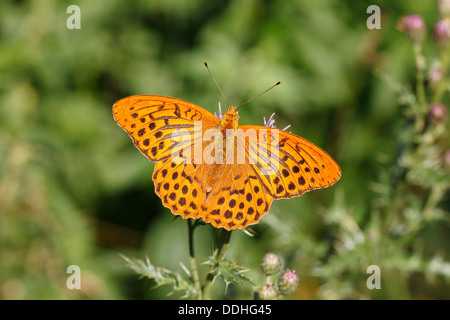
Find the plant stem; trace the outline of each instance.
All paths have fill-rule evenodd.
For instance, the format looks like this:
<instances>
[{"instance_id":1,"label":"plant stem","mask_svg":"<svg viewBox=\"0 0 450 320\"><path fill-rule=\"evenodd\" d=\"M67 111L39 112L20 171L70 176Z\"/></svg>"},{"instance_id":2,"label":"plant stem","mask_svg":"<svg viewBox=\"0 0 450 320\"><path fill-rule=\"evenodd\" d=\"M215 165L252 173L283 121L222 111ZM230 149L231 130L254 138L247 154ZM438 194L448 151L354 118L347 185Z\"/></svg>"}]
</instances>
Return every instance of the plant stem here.
<instances>
[{"instance_id":1,"label":"plant stem","mask_svg":"<svg viewBox=\"0 0 450 320\"><path fill-rule=\"evenodd\" d=\"M211 287L215 278L214 271L218 266L220 262L224 256L229 245L231 235L231 231L228 231L222 228L222 232L220 236L218 248L213 253L215 263L211 268L206 277L205 285L203 291L203 299L211 299L210 292Z\"/></svg>"},{"instance_id":2,"label":"plant stem","mask_svg":"<svg viewBox=\"0 0 450 320\"><path fill-rule=\"evenodd\" d=\"M203 299L202 295L202 291L200 282L199 277L197 265L194 251L193 238L193 232L197 225L196 220L194 222L190 219L187 219L188 226L189 248L189 254L191 267L192 275L198 295L198 299L201 300Z\"/></svg>"},{"instance_id":3,"label":"plant stem","mask_svg":"<svg viewBox=\"0 0 450 320\"><path fill-rule=\"evenodd\" d=\"M450 46L446 48L445 48L441 54L441 79L439 82L433 97L433 103L437 103L441 102L442 99L445 92L448 88L448 83L445 81L448 73L448 71L450 60Z\"/></svg>"},{"instance_id":4,"label":"plant stem","mask_svg":"<svg viewBox=\"0 0 450 320\"><path fill-rule=\"evenodd\" d=\"M415 127L417 132L421 132L423 129L425 124L424 117L425 113L426 115L427 105L424 82L424 74L426 66L425 58L422 53L422 48L421 43L416 43L413 45L414 51L416 70L416 93L419 105L416 111L416 125Z\"/></svg>"},{"instance_id":5,"label":"plant stem","mask_svg":"<svg viewBox=\"0 0 450 320\"><path fill-rule=\"evenodd\" d=\"M445 192L445 188L443 188L440 184L436 184L432 186L428 196L424 204L423 209L423 217L426 219L431 219L433 216L433 211L436 207L440 200L442 199Z\"/></svg>"}]
</instances>

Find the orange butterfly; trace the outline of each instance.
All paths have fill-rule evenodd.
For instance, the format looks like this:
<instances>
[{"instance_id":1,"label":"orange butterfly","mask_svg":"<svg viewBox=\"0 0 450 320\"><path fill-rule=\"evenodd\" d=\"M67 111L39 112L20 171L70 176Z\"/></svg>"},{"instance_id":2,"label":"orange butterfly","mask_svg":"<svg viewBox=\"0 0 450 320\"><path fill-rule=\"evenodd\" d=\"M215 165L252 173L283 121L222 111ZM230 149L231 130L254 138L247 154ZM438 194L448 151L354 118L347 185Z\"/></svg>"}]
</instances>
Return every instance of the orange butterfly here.
<instances>
[{"instance_id":1,"label":"orange butterfly","mask_svg":"<svg viewBox=\"0 0 450 320\"><path fill-rule=\"evenodd\" d=\"M156 193L162 199L163 205L171 210L174 215L180 215L185 219L192 218L197 219L201 218L215 227L222 227L228 230L244 228L259 221L268 211L273 199L289 198L301 195L305 192L330 186L340 179L341 170L335 161L324 151L309 141L288 132L264 126L238 126L239 117L236 107L231 106L220 119L197 105L176 98L154 95L137 95L124 98L116 102L113 107L113 114L116 121L129 135L140 152L156 163L153 176Z\"/></svg>"}]
</instances>

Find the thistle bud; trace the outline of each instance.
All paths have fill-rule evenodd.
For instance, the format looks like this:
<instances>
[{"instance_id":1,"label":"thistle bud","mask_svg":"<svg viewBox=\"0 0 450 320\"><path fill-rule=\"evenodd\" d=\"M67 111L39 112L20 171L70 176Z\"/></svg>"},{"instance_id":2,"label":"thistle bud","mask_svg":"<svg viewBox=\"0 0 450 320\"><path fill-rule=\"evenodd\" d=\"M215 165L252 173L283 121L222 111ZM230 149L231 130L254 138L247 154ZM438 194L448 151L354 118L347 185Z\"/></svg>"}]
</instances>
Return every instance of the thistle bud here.
<instances>
[{"instance_id":1,"label":"thistle bud","mask_svg":"<svg viewBox=\"0 0 450 320\"><path fill-rule=\"evenodd\" d=\"M450 42L450 22L449 18L444 20L438 21L435 26L434 29L433 35L434 41L438 46L445 46L449 44Z\"/></svg>"},{"instance_id":2,"label":"thistle bud","mask_svg":"<svg viewBox=\"0 0 450 320\"><path fill-rule=\"evenodd\" d=\"M417 14L406 16L399 20L397 27L400 31L404 32L411 41L415 43L422 42L425 37L426 28L425 23L422 17Z\"/></svg>"},{"instance_id":3,"label":"thistle bud","mask_svg":"<svg viewBox=\"0 0 450 320\"><path fill-rule=\"evenodd\" d=\"M436 86L440 81L442 77L442 70L439 68L434 68L432 69L431 69L428 75L428 79L430 87L436 87Z\"/></svg>"},{"instance_id":4,"label":"thistle bud","mask_svg":"<svg viewBox=\"0 0 450 320\"><path fill-rule=\"evenodd\" d=\"M450 150L447 150L445 154L445 164L447 168L450 168Z\"/></svg>"},{"instance_id":5,"label":"thistle bud","mask_svg":"<svg viewBox=\"0 0 450 320\"><path fill-rule=\"evenodd\" d=\"M277 294L277 293L274 287L270 284L263 284L265 285L261 286L258 292L259 298L263 300L273 300L276 298Z\"/></svg>"},{"instance_id":6,"label":"thistle bud","mask_svg":"<svg viewBox=\"0 0 450 320\"><path fill-rule=\"evenodd\" d=\"M430 122L435 123L443 122L446 119L447 113L446 107L443 105L438 103L430 106L428 113L428 117L430 121Z\"/></svg>"},{"instance_id":7,"label":"thistle bud","mask_svg":"<svg viewBox=\"0 0 450 320\"><path fill-rule=\"evenodd\" d=\"M289 295L293 293L297 290L299 282L299 279L295 271L296 270L292 270L286 269L279 278L278 281L278 288L280 292L284 295Z\"/></svg>"},{"instance_id":8,"label":"thistle bud","mask_svg":"<svg viewBox=\"0 0 450 320\"><path fill-rule=\"evenodd\" d=\"M271 253L267 253L263 258L261 262L261 266L266 275L272 275L276 273L280 270L281 265L281 261L277 254Z\"/></svg>"}]
</instances>

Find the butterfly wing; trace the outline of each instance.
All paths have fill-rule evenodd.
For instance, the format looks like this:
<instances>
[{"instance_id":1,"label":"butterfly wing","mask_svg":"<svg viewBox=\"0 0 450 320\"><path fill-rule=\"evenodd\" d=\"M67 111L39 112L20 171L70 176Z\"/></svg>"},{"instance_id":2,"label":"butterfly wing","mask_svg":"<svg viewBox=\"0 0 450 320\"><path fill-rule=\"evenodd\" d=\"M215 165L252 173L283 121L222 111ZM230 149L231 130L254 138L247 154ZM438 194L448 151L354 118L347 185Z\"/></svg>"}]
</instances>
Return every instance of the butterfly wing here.
<instances>
[{"instance_id":1,"label":"butterfly wing","mask_svg":"<svg viewBox=\"0 0 450 320\"><path fill-rule=\"evenodd\" d=\"M138 149L152 161L156 162L153 178L156 192L165 206L171 210L173 214L189 218L201 218L217 227L223 227L228 230L243 228L258 221L269 209L273 199L294 197L314 189L327 187L336 182L341 176L340 168L328 154L307 140L286 132L261 126L241 126L237 128L244 133L244 138L237 136L237 144L234 157L235 162L231 164L196 164L193 158L196 148L203 152L206 143L197 140L202 139L206 130L217 127L220 120L207 111L191 103L179 99L153 95L130 96L118 101L113 106L114 119L129 135ZM195 131L196 120L201 122L201 132ZM253 134L251 138L246 142L245 134ZM183 150L195 151L189 154ZM240 156L244 161L238 162Z\"/></svg>"},{"instance_id":2,"label":"butterfly wing","mask_svg":"<svg viewBox=\"0 0 450 320\"><path fill-rule=\"evenodd\" d=\"M169 158L164 161L157 162L154 169L153 178L156 193L161 199L164 206L170 209L174 215L181 215L184 219L191 218L197 219L200 218L204 209L204 204L206 200L206 193L204 184L201 179L202 173L201 167L194 164L176 163Z\"/></svg>"},{"instance_id":3,"label":"butterfly wing","mask_svg":"<svg viewBox=\"0 0 450 320\"><path fill-rule=\"evenodd\" d=\"M267 213L274 199L287 198L301 195L306 191L329 186L338 180L341 174L339 167L328 154L307 140L283 131L256 126L240 126L241 132L237 134L233 163L213 164L181 164L177 165L172 161L158 162L155 167L154 177L156 192L161 197L163 204L171 210L173 214L182 216L186 218L200 218L216 227L222 227L228 230L241 229L258 222L263 215ZM216 178L209 179L214 171ZM242 163L237 155L243 155ZM209 180L216 182L207 184ZM245 136L251 137L245 141ZM244 140L239 144L238 139ZM179 180L180 175L184 180Z\"/></svg>"},{"instance_id":4,"label":"butterfly wing","mask_svg":"<svg viewBox=\"0 0 450 320\"><path fill-rule=\"evenodd\" d=\"M219 119L206 110L196 105L180 99L163 96L153 95L136 95L121 99L113 105L113 114L116 121L129 135L140 152L153 161L157 162L176 157L178 153L187 147L187 144L193 144L196 136L194 130L196 121L201 121L203 130L215 126L219 123ZM202 135L198 135L200 139Z\"/></svg>"},{"instance_id":5,"label":"butterfly wing","mask_svg":"<svg viewBox=\"0 0 450 320\"><path fill-rule=\"evenodd\" d=\"M341 176L341 171L338 165L327 153L317 146L307 140L293 134L281 130L269 128L261 126L239 126L238 129L242 129L246 133L250 130L254 130L256 138L248 139L247 146L245 149L246 157L249 161L251 169L271 196L276 199L289 198L302 195L305 192L320 188L324 188L333 185Z\"/></svg>"},{"instance_id":6,"label":"butterfly wing","mask_svg":"<svg viewBox=\"0 0 450 320\"><path fill-rule=\"evenodd\" d=\"M237 228L242 229L251 224L257 223L265 213L269 210L273 197L268 194L256 175L254 174L249 166L245 164L225 164L220 176L220 180L214 186L206 198L205 209L202 214L203 220L212 224L216 227L223 227L228 230L236 229Z\"/></svg>"},{"instance_id":7,"label":"butterfly wing","mask_svg":"<svg viewBox=\"0 0 450 320\"><path fill-rule=\"evenodd\" d=\"M205 109L183 100L164 96L152 95L139 95L125 98L116 102L113 107L113 114L116 121L128 134L141 153L156 163L153 175L156 194L161 198L163 205L171 210L174 215L180 215L186 218L200 218L203 210L206 196L205 185L202 178L203 170L200 164L195 164L194 157L194 147L203 148L201 141L202 137L204 131L216 126L221 121ZM201 122L202 133L195 132L195 122Z\"/></svg>"}]
</instances>

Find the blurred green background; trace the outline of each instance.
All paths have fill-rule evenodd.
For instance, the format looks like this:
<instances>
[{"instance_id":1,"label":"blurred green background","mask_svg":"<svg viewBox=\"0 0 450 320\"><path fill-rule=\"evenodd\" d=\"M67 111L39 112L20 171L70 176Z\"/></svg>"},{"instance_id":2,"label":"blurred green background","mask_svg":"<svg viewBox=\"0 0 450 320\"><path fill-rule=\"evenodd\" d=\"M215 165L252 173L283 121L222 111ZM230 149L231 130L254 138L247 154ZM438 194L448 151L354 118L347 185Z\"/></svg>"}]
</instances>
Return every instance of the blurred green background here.
<instances>
[{"instance_id":1,"label":"blurred green background","mask_svg":"<svg viewBox=\"0 0 450 320\"><path fill-rule=\"evenodd\" d=\"M257 282L264 281L258 265L262 256L270 250L282 256L286 267L297 270L301 280L299 288L289 299L450 299L448 283L450 277L448 205L444 206L443 217L424 224L403 243L401 232L388 234L364 227L381 218L374 209L376 194L371 186L386 168L382 160L395 158L398 131L404 116L395 91L379 74L386 74L397 82L411 88L414 77L414 58L410 42L394 27L400 16L419 12L428 24L428 38L424 48L427 55L435 54L429 30L438 18L435 1L380 1L301 0L295 1L254 0L210 1L206 0L12 1L0 1L0 299L164 299L170 288L150 289L155 284L150 280L140 280L118 254L141 258L147 256L157 265L180 271L180 261L189 266L186 222L173 217L156 196L151 178L154 164L143 157L113 119L111 108L116 100L132 94L157 94L177 97L194 103L212 112L217 111L218 102L225 104L203 64L207 62L230 103L240 104L278 81L282 84L240 110L240 124L262 124L274 111L279 129L291 124L290 130L322 147L340 164L344 176L333 187L308 193L302 197L274 202L268 215L252 228L258 234L252 238L239 231L234 232L228 257L239 257L239 263L251 269L248 275ZM211 253L211 244L218 232L207 224L195 232L196 249L201 260ZM381 30L368 30L366 8L373 4L381 6ZM68 290L66 267L77 264L81 269L81 290ZM382 286L380 290L368 290L366 267L380 265ZM70 15L66 10L73 3L81 8L81 30L69 30L65 24ZM231 285L225 298L252 298L251 289ZM214 296L224 297L219 283Z\"/></svg>"}]
</instances>

